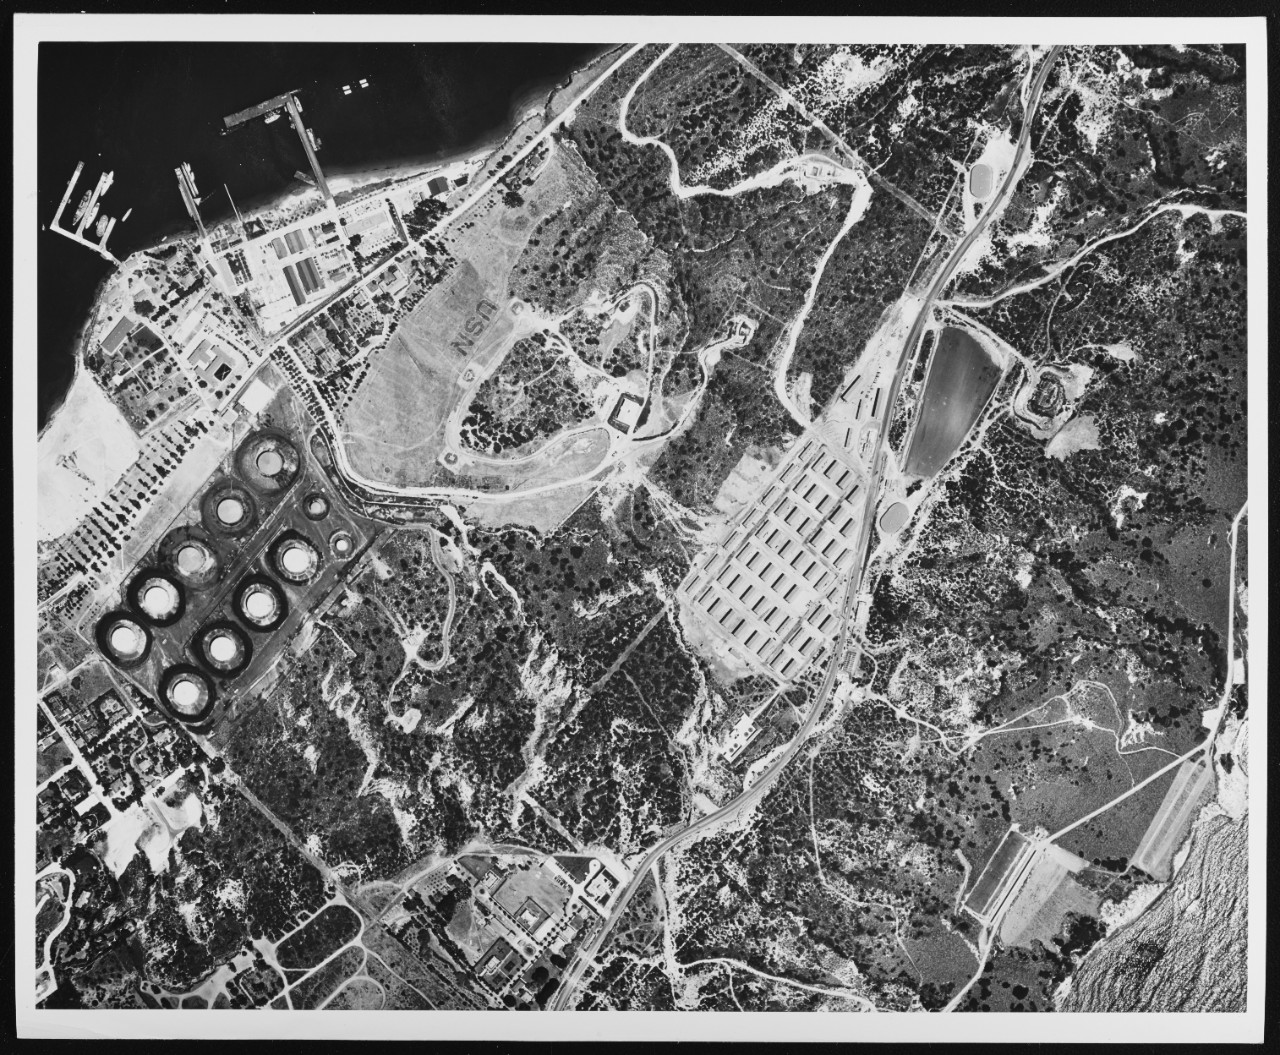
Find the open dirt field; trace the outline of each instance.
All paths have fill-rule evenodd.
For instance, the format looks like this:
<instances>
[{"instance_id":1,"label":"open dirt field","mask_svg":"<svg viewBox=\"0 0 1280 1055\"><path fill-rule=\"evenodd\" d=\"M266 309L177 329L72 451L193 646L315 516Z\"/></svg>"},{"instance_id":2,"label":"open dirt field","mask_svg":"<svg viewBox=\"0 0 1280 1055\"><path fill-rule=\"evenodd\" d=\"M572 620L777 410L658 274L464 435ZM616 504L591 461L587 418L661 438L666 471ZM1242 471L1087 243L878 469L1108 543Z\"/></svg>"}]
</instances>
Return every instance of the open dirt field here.
<instances>
[{"instance_id":1,"label":"open dirt field","mask_svg":"<svg viewBox=\"0 0 1280 1055\"><path fill-rule=\"evenodd\" d=\"M422 485L433 472L444 445L445 424L457 400L464 394L462 379L468 368L483 374L506 354L517 328L509 294L509 277L539 219L564 204L572 178L560 151L554 151L531 185L523 189L521 205L506 205L497 189L444 237L444 245L459 262L399 324L387 344L374 352L368 373L342 417L343 438L355 468L373 480L401 486Z\"/></svg>"},{"instance_id":2,"label":"open dirt field","mask_svg":"<svg viewBox=\"0 0 1280 1055\"><path fill-rule=\"evenodd\" d=\"M409 315L384 347L375 352L376 359L344 416L344 441L355 467L374 480L405 486L423 483L430 475L444 446L446 420L464 390L462 379L469 366L482 371L493 358L505 354L514 336L515 321L496 291L470 263L463 263ZM482 332L468 335L467 326Z\"/></svg>"}]
</instances>

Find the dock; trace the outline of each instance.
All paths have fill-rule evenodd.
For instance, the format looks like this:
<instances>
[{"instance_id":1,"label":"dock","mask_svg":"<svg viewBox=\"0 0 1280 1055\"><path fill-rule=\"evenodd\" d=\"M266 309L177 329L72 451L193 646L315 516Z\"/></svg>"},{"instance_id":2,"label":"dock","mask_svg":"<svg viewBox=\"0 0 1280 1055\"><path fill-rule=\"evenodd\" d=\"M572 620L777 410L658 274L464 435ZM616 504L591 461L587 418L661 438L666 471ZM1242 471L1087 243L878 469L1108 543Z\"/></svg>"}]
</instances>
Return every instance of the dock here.
<instances>
[{"instance_id":1,"label":"dock","mask_svg":"<svg viewBox=\"0 0 1280 1055\"><path fill-rule=\"evenodd\" d=\"M175 171L183 201L188 213L196 225L202 240L207 240L207 232L199 212L198 205L199 200L193 173L189 163L183 162Z\"/></svg>"},{"instance_id":2,"label":"dock","mask_svg":"<svg viewBox=\"0 0 1280 1055\"><path fill-rule=\"evenodd\" d=\"M303 122L300 106L292 90L258 104L223 117L225 130L229 131L255 119L263 117L282 108L286 110L305 151L317 187L326 201L332 202L333 198L320 166L312 139Z\"/></svg>"},{"instance_id":3,"label":"dock","mask_svg":"<svg viewBox=\"0 0 1280 1055\"><path fill-rule=\"evenodd\" d=\"M119 266L120 262L107 248L107 242L115 226L115 219L110 220L100 240L96 242L84 236L83 232L89 221L98 211L100 198L112 184L113 173L102 173L75 230L70 230L62 226L63 215L84 170L84 162L79 162L67 186L51 224L50 229L90 249L115 266Z\"/></svg>"},{"instance_id":4,"label":"dock","mask_svg":"<svg viewBox=\"0 0 1280 1055\"><path fill-rule=\"evenodd\" d=\"M230 130L254 119L265 116L272 111L285 107L291 93L285 93L253 106L224 117L225 129Z\"/></svg>"},{"instance_id":5,"label":"dock","mask_svg":"<svg viewBox=\"0 0 1280 1055\"><path fill-rule=\"evenodd\" d=\"M291 93L286 96L286 105L295 129L304 148L316 182L317 187L326 201L332 201L333 197L319 164L311 138L303 123L300 110L294 97Z\"/></svg>"}]
</instances>

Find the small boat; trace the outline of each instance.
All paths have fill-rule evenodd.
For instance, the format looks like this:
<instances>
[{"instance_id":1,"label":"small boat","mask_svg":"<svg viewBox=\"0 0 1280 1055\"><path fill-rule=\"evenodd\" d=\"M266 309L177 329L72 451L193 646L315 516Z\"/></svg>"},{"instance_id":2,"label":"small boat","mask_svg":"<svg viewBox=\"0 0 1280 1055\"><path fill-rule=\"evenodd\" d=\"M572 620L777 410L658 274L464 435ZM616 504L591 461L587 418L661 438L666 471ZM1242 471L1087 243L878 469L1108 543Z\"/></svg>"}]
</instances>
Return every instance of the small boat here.
<instances>
[{"instance_id":1,"label":"small boat","mask_svg":"<svg viewBox=\"0 0 1280 1055\"><path fill-rule=\"evenodd\" d=\"M265 123L269 124L279 119L281 115L280 111L277 110L272 112L266 116Z\"/></svg>"},{"instance_id":2,"label":"small boat","mask_svg":"<svg viewBox=\"0 0 1280 1055\"><path fill-rule=\"evenodd\" d=\"M131 207L127 209L120 221L122 223L127 221L132 211Z\"/></svg>"},{"instance_id":3,"label":"small boat","mask_svg":"<svg viewBox=\"0 0 1280 1055\"><path fill-rule=\"evenodd\" d=\"M102 238L108 229L111 219L107 214L103 213L99 217L94 229L95 236L100 239Z\"/></svg>"}]
</instances>

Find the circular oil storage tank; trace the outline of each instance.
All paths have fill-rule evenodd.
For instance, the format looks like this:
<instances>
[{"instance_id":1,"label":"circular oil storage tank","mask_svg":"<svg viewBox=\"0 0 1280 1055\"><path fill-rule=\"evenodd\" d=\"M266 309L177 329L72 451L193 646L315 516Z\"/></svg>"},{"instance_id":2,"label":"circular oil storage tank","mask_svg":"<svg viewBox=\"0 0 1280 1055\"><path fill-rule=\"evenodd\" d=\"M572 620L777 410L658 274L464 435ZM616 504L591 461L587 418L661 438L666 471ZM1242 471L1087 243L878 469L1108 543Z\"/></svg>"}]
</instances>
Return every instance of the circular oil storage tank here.
<instances>
[{"instance_id":1,"label":"circular oil storage tank","mask_svg":"<svg viewBox=\"0 0 1280 1055\"><path fill-rule=\"evenodd\" d=\"M307 495L303 501L303 511L308 518L314 521L324 520L328 515L330 510L330 502L323 494L316 492Z\"/></svg>"},{"instance_id":2,"label":"circular oil storage tank","mask_svg":"<svg viewBox=\"0 0 1280 1055\"><path fill-rule=\"evenodd\" d=\"M353 554L355 549L355 540L348 531L340 530L331 535L329 541L331 551L336 558L345 560Z\"/></svg>"},{"instance_id":3,"label":"circular oil storage tank","mask_svg":"<svg viewBox=\"0 0 1280 1055\"><path fill-rule=\"evenodd\" d=\"M201 501L201 514L204 527L216 536L241 537L250 532L257 524L257 504L247 489L231 482L224 482L209 489Z\"/></svg>"},{"instance_id":4,"label":"circular oil storage tank","mask_svg":"<svg viewBox=\"0 0 1280 1055\"><path fill-rule=\"evenodd\" d=\"M881 532L886 535L895 534L905 525L910 516L910 512L907 506L899 501L888 507L883 513L880 518L879 524Z\"/></svg>"},{"instance_id":5,"label":"circular oil storage tank","mask_svg":"<svg viewBox=\"0 0 1280 1055\"><path fill-rule=\"evenodd\" d=\"M151 634L147 627L130 613L115 611L103 616L97 624L95 635L100 651L117 666L126 669L137 667L145 661L149 653L152 641Z\"/></svg>"},{"instance_id":6,"label":"circular oil storage tank","mask_svg":"<svg viewBox=\"0 0 1280 1055\"><path fill-rule=\"evenodd\" d=\"M169 710L182 721L189 724L196 724L206 718L212 709L215 699L213 684L203 672L190 664L178 664L167 669L161 677L159 689L161 698Z\"/></svg>"},{"instance_id":7,"label":"circular oil storage tank","mask_svg":"<svg viewBox=\"0 0 1280 1055\"><path fill-rule=\"evenodd\" d=\"M213 584L218 580L221 570L221 561L212 540L202 531L194 526L186 526L170 532L161 542L158 550L161 564L186 588L200 589Z\"/></svg>"},{"instance_id":8,"label":"circular oil storage tank","mask_svg":"<svg viewBox=\"0 0 1280 1055\"><path fill-rule=\"evenodd\" d=\"M307 539L295 533L290 533L278 539L271 548L271 563L273 570L289 583L302 584L312 581L319 569L320 563L320 554L316 547Z\"/></svg>"},{"instance_id":9,"label":"circular oil storage tank","mask_svg":"<svg viewBox=\"0 0 1280 1055\"><path fill-rule=\"evenodd\" d=\"M128 588L128 597L131 605L145 621L154 626L168 626L180 620L185 608L185 598L180 585L163 570L158 568L149 568L134 577Z\"/></svg>"},{"instance_id":10,"label":"circular oil storage tank","mask_svg":"<svg viewBox=\"0 0 1280 1055\"><path fill-rule=\"evenodd\" d=\"M239 475L250 487L262 494L279 494L286 490L297 478L301 463L297 448L283 435L276 432L258 432L244 441L236 454L236 468Z\"/></svg>"},{"instance_id":11,"label":"circular oil storage tank","mask_svg":"<svg viewBox=\"0 0 1280 1055\"><path fill-rule=\"evenodd\" d=\"M207 626L200 631L195 642L195 651L205 664L222 676L232 676L241 672L247 667L252 655L252 646L246 634L234 624L224 620Z\"/></svg>"},{"instance_id":12,"label":"circular oil storage tank","mask_svg":"<svg viewBox=\"0 0 1280 1055\"><path fill-rule=\"evenodd\" d=\"M252 629L263 632L273 630L280 626L289 611L283 592L277 584L264 576L253 576L242 583L236 590L234 606L237 615Z\"/></svg>"}]
</instances>

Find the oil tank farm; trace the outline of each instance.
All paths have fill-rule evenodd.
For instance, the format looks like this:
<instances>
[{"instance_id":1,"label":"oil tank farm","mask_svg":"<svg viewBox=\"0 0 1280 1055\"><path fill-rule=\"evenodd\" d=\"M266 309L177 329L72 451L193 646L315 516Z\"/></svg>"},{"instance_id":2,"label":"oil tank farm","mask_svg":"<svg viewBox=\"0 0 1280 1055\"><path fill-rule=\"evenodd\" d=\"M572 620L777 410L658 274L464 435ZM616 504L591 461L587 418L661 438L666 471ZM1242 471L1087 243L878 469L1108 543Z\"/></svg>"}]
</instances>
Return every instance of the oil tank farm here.
<instances>
[{"instance_id":1,"label":"oil tank farm","mask_svg":"<svg viewBox=\"0 0 1280 1055\"><path fill-rule=\"evenodd\" d=\"M212 682L204 673L190 664L180 663L169 667L162 674L159 686L160 697L170 712L187 724L198 724L209 715L216 700L216 693Z\"/></svg>"},{"instance_id":2,"label":"oil tank farm","mask_svg":"<svg viewBox=\"0 0 1280 1055\"><path fill-rule=\"evenodd\" d=\"M250 534L258 524L257 503L247 489L230 479L223 478L207 492L201 505L201 518L204 526L212 535L227 538L239 538Z\"/></svg>"},{"instance_id":3,"label":"oil tank farm","mask_svg":"<svg viewBox=\"0 0 1280 1055\"><path fill-rule=\"evenodd\" d=\"M234 612L253 631L262 632L274 630L282 624L288 614L288 606L280 585L264 575L254 575L243 581L237 588L234 595Z\"/></svg>"},{"instance_id":4,"label":"oil tank farm","mask_svg":"<svg viewBox=\"0 0 1280 1055\"><path fill-rule=\"evenodd\" d=\"M321 564L320 552L312 541L295 531L290 531L280 536L271 546L269 560L272 570L282 579L295 584L304 584L312 580L319 571Z\"/></svg>"},{"instance_id":5,"label":"oil tank farm","mask_svg":"<svg viewBox=\"0 0 1280 1055\"><path fill-rule=\"evenodd\" d=\"M296 481L300 468L300 454L290 439L279 433L265 431L249 437L239 447L235 459L237 475L255 491L264 495L277 495L285 491Z\"/></svg>"},{"instance_id":6,"label":"oil tank farm","mask_svg":"<svg viewBox=\"0 0 1280 1055\"><path fill-rule=\"evenodd\" d=\"M211 731L245 686L252 685L297 630L310 609L334 588L342 572L369 541L370 533L343 504L319 464L305 454L306 446L287 425L251 430L167 528L95 625L95 644L107 659L136 683L169 716L203 734Z\"/></svg>"}]
</instances>

